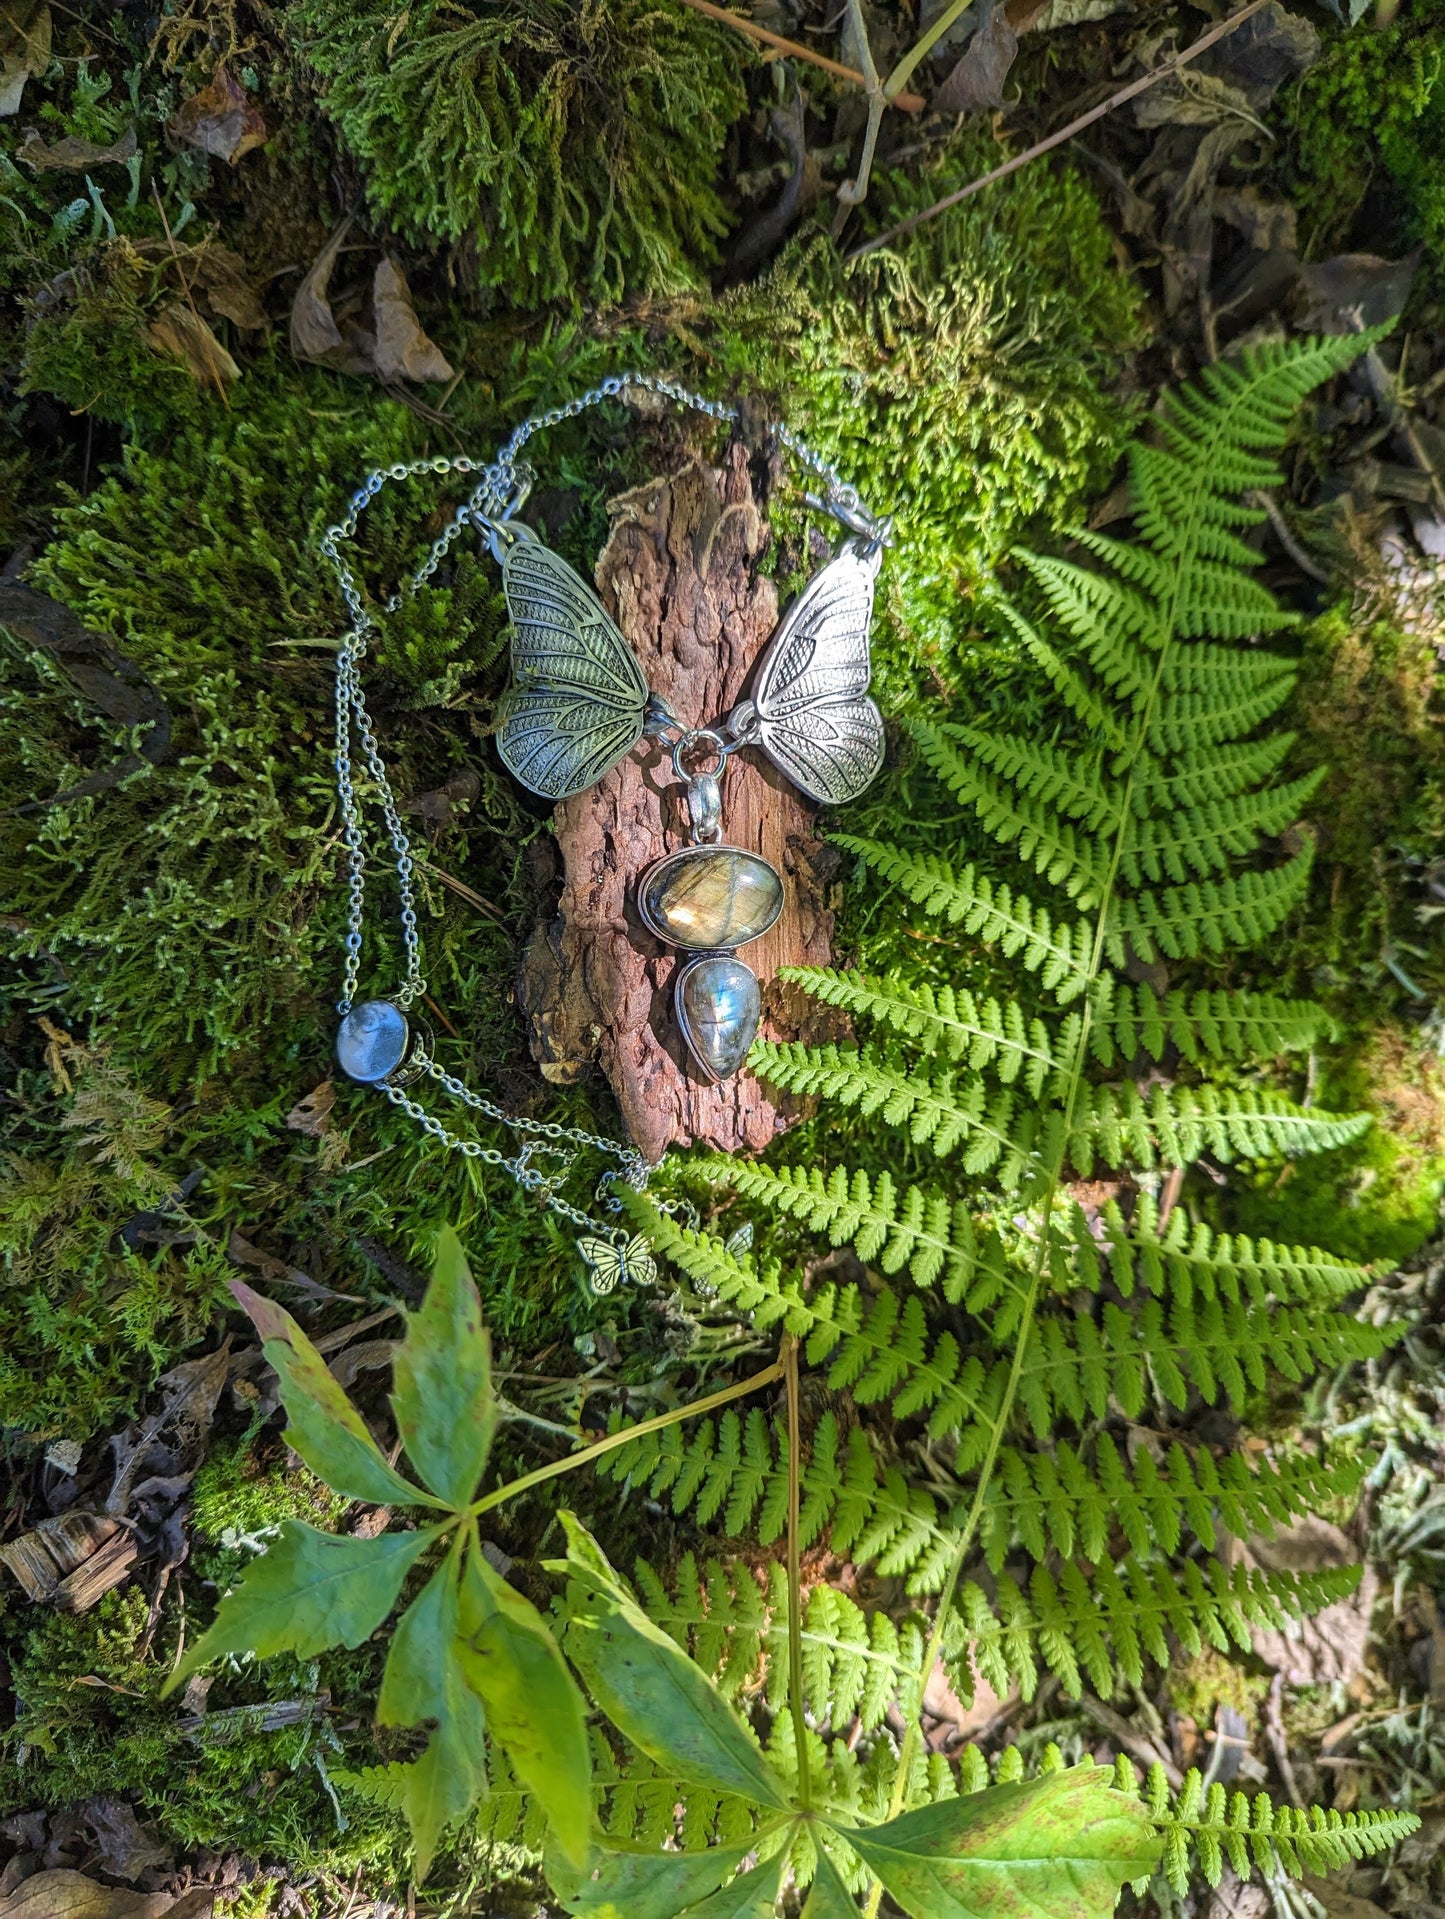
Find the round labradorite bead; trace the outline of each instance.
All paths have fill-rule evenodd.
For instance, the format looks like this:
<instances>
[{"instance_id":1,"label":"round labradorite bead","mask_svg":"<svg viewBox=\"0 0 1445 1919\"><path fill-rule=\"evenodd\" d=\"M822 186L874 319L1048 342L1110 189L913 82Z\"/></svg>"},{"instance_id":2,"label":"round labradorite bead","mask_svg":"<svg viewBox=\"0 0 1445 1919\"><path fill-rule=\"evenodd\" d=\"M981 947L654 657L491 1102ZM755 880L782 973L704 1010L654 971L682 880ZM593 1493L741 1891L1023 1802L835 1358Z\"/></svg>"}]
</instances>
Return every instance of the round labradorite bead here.
<instances>
[{"instance_id":1,"label":"round labradorite bead","mask_svg":"<svg viewBox=\"0 0 1445 1919\"><path fill-rule=\"evenodd\" d=\"M728 953L696 958L682 967L676 986L676 1007L679 1026L692 1054L712 1079L722 1080L735 1073L745 1058L755 1036L760 1013L760 993L757 978L744 963Z\"/></svg>"},{"instance_id":2,"label":"round labradorite bead","mask_svg":"<svg viewBox=\"0 0 1445 1919\"><path fill-rule=\"evenodd\" d=\"M348 1076L364 1084L376 1084L388 1078L406 1058L409 1042L408 1022L398 1007L388 1001L362 1002L344 1018L338 1033L336 1050L339 1063Z\"/></svg>"},{"instance_id":3,"label":"round labradorite bead","mask_svg":"<svg viewBox=\"0 0 1445 1919\"><path fill-rule=\"evenodd\" d=\"M783 881L770 863L759 855L728 846L688 847L659 861L644 875L639 893L640 914L650 929L674 945L688 949L727 949L755 940L775 923L783 907Z\"/></svg>"}]
</instances>

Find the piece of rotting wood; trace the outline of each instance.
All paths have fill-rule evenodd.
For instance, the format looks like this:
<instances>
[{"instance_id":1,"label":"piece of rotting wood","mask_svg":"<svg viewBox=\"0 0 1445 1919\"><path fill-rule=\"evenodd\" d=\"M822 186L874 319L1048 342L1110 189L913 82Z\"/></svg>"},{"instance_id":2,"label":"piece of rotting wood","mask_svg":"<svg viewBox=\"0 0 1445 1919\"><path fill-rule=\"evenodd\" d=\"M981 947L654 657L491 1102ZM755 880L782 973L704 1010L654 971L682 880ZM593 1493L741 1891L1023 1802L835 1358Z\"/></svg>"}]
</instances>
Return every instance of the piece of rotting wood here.
<instances>
[{"instance_id":1,"label":"piece of rotting wood","mask_svg":"<svg viewBox=\"0 0 1445 1919\"><path fill-rule=\"evenodd\" d=\"M759 1149L801 1114L803 1104L765 1088L747 1068L715 1085L690 1060L674 1019L671 986L683 956L651 936L636 913L636 882L648 864L689 842L684 790L673 775L670 752L646 741L592 788L557 805L553 821L565 874L557 912L537 926L523 958L518 996L544 1077L569 1084L597 1062L610 1080L631 1138L651 1162L673 1144L694 1141L724 1150ZM734 444L720 471L695 460L674 476L632 490L612 502L613 530L595 571L600 595L635 650L649 685L687 725L714 724L734 707L778 619L777 593L757 567L771 537L751 490L745 451ZM836 1034L836 1017L775 978L779 966L830 963L833 920L829 893L838 858L818 837L815 807L752 749L731 757L722 782L724 841L765 855L783 876L787 904L775 928L740 952L761 981L763 1037L818 1041Z\"/></svg>"}]
</instances>

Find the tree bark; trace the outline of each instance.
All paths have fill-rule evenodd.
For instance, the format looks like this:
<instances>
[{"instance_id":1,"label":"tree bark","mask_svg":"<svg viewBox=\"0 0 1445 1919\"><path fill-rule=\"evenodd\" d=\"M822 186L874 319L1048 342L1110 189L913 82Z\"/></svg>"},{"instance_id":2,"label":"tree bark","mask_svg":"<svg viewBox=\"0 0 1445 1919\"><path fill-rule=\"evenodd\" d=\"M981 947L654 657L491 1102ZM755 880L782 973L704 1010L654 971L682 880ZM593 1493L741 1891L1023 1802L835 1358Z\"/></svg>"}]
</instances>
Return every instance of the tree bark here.
<instances>
[{"instance_id":1,"label":"tree bark","mask_svg":"<svg viewBox=\"0 0 1445 1919\"><path fill-rule=\"evenodd\" d=\"M696 1141L726 1150L759 1149L802 1114L802 1104L768 1091L746 1068L721 1084L710 1083L687 1054L672 1011L672 982L683 957L647 932L636 910L637 878L655 859L688 843L688 814L666 750L646 741L591 789L557 805L553 821L565 872L557 913L537 927L524 956L519 995L544 1077L569 1084L597 1061L609 1078L632 1140L652 1162L673 1144ZM648 684L687 725L713 724L734 706L778 619L775 588L756 568L771 536L752 493L744 450L734 445L721 472L694 460L671 479L657 479L612 501L613 530L595 571L601 597L638 654ZM722 784L724 840L767 857L783 876L786 904L777 926L740 953L760 978L763 1008L760 1032L775 1039L826 1036L835 1022L774 976L781 965L829 963L833 920L829 892L838 857L815 834L815 808L751 748L730 758Z\"/></svg>"}]
</instances>

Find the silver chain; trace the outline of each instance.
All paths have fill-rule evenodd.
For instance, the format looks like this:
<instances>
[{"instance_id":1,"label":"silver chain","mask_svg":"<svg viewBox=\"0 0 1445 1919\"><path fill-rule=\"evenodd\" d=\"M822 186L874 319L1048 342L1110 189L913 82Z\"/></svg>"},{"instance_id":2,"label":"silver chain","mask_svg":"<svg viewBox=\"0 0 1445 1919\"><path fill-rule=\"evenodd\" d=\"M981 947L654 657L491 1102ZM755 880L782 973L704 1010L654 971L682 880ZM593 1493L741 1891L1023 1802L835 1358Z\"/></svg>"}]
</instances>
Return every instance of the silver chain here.
<instances>
[{"instance_id":1,"label":"silver chain","mask_svg":"<svg viewBox=\"0 0 1445 1919\"><path fill-rule=\"evenodd\" d=\"M477 484L430 547L423 564L381 604L381 615L393 614L431 578L459 535L476 520L493 521L525 494L532 474L517 458L531 436L635 389L650 392L723 423L739 424L740 409L698 395L663 377L637 373L609 377L587 391L518 424L491 464L465 456L438 456L373 470L351 499L345 516L321 535L319 550L333 568L352 623L338 645L335 691L335 767L349 894L339 1015L351 1014L358 992L362 950L367 853L353 770L353 734L378 798L397 872L405 969L394 1002L404 1012L426 993L415 901L413 855L367 709L360 673L369 637L380 625L340 547L355 536L362 515L388 482L481 473ZM639 1192L646 1187L650 1169L638 1150L605 1137L513 1114L474 1093L425 1054L417 1064L451 1098L523 1137L514 1157L453 1132L394 1081L381 1082L381 1091L445 1149L504 1171L562 1218L622 1245L627 1229L604 1223L569 1203L559 1192L580 1150L589 1147L620 1163L597 1184L596 1203L615 1216L623 1207L613 1188L619 1180ZM858 533L885 538L888 523L875 521L833 466L784 425L772 429L778 444L823 482L824 495L807 497ZM539 1157L553 1162L549 1170L532 1162Z\"/></svg>"}]
</instances>

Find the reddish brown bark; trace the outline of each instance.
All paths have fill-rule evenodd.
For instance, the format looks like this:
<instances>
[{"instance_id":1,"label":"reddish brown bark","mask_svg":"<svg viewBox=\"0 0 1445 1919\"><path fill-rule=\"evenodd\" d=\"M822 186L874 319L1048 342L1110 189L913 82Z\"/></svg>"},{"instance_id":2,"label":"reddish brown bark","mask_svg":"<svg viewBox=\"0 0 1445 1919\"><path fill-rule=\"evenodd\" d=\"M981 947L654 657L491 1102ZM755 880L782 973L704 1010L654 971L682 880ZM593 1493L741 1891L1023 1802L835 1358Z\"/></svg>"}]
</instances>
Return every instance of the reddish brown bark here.
<instances>
[{"instance_id":1,"label":"reddish brown bark","mask_svg":"<svg viewBox=\"0 0 1445 1919\"><path fill-rule=\"evenodd\" d=\"M547 1078L567 1083L597 1061L613 1086L629 1134L651 1161L674 1143L697 1141L727 1150L761 1147L799 1115L799 1105L771 1093L747 1069L715 1086L690 1065L673 1016L671 987L679 956L645 930L634 905L637 876L654 860L688 842L685 798L664 750L646 742L593 788L558 805L554 823L565 872L558 914L537 928L523 961L521 993L535 1053ZM736 446L721 473L694 461L673 478L650 483L613 501L614 527L595 574L602 598L635 648L650 686L686 724L714 723L737 703L754 662L777 624L777 594L756 566L771 537L751 493L745 456ZM830 878L836 859L815 835L815 808L751 749L730 760L723 782L724 839L769 858L784 877L786 908L775 929L740 952L762 984L764 1036L801 1037L809 1001L774 978L782 964L827 964L831 957Z\"/></svg>"}]
</instances>

